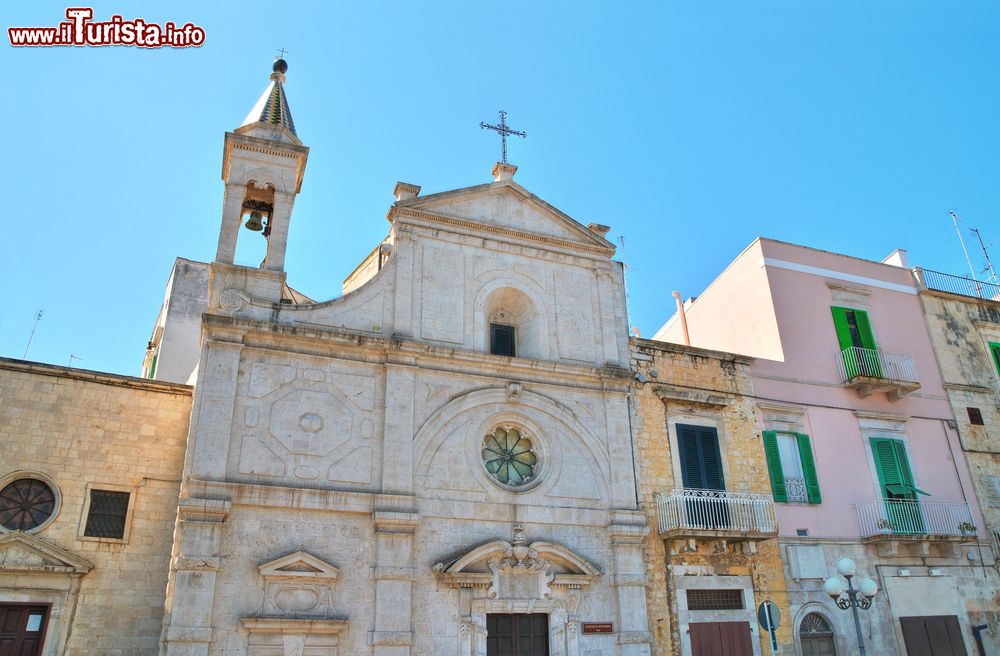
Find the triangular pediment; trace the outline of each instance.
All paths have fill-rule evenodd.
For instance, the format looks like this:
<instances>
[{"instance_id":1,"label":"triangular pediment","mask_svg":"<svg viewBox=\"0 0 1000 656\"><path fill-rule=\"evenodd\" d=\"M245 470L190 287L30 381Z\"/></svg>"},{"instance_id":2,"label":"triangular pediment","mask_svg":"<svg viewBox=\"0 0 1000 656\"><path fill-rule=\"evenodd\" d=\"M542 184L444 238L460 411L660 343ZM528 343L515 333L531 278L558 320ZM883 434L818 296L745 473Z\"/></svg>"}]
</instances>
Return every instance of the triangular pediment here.
<instances>
[{"instance_id":1,"label":"triangular pediment","mask_svg":"<svg viewBox=\"0 0 1000 656\"><path fill-rule=\"evenodd\" d=\"M339 575L339 569L319 558L305 551L299 551L259 565L258 570L261 576L266 579L300 579L305 578L335 580Z\"/></svg>"},{"instance_id":2,"label":"triangular pediment","mask_svg":"<svg viewBox=\"0 0 1000 656\"><path fill-rule=\"evenodd\" d=\"M0 536L0 572L43 573L85 574L95 567L92 563L72 553L36 536L19 531L15 531Z\"/></svg>"},{"instance_id":3,"label":"triangular pediment","mask_svg":"<svg viewBox=\"0 0 1000 656\"><path fill-rule=\"evenodd\" d=\"M548 241L565 248L575 248L612 256L616 247L600 234L581 224L512 181L505 181L471 187L409 199L396 203L390 213L390 218L395 214L402 216L413 215L433 221L435 217L448 221L461 222L465 228L474 230L478 227L485 232L505 231L509 236Z\"/></svg>"}]
</instances>

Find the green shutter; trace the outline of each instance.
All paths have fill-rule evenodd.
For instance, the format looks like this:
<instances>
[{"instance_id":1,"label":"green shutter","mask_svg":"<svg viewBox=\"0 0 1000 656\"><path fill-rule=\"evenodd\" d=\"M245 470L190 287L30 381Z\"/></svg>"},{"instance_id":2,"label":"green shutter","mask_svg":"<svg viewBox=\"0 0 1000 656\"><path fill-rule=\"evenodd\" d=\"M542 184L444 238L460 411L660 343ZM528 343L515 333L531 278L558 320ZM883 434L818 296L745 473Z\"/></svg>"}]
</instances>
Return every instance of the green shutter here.
<instances>
[{"instance_id":1,"label":"green shutter","mask_svg":"<svg viewBox=\"0 0 1000 656\"><path fill-rule=\"evenodd\" d=\"M839 307L831 307L836 333L841 351L853 346L846 316L846 309Z\"/></svg>"},{"instance_id":2,"label":"green shutter","mask_svg":"<svg viewBox=\"0 0 1000 656\"><path fill-rule=\"evenodd\" d=\"M998 374L1000 374L1000 343L995 343L991 342L989 345L997 370Z\"/></svg>"},{"instance_id":3,"label":"green shutter","mask_svg":"<svg viewBox=\"0 0 1000 656\"><path fill-rule=\"evenodd\" d=\"M863 347L869 349L877 349L867 312L860 310L854 310L856 324L857 324L859 335L861 339Z\"/></svg>"},{"instance_id":4,"label":"green shutter","mask_svg":"<svg viewBox=\"0 0 1000 656\"><path fill-rule=\"evenodd\" d=\"M725 486L722 468L721 457L716 430L712 427L685 425L678 424L676 428L681 461L682 481L685 488L724 490Z\"/></svg>"},{"instance_id":5,"label":"green shutter","mask_svg":"<svg viewBox=\"0 0 1000 656\"><path fill-rule=\"evenodd\" d=\"M883 497L887 497L886 490L887 486L902 486L902 477L896 457L896 451L893 444L896 440L881 438L871 438L870 441L879 482Z\"/></svg>"},{"instance_id":6,"label":"green shutter","mask_svg":"<svg viewBox=\"0 0 1000 656\"><path fill-rule=\"evenodd\" d=\"M775 431L763 431L763 441L766 461L769 470L773 496L776 502L787 502L787 495L777 442Z\"/></svg>"},{"instance_id":7,"label":"green shutter","mask_svg":"<svg viewBox=\"0 0 1000 656\"><path fill-rule=\"evenodd\" d=\"M809 436L805 434L796 434L796 439L803 471L808 500L809 504L816 504L821 503L821 495Z\"/></svg>"}]
</instances>

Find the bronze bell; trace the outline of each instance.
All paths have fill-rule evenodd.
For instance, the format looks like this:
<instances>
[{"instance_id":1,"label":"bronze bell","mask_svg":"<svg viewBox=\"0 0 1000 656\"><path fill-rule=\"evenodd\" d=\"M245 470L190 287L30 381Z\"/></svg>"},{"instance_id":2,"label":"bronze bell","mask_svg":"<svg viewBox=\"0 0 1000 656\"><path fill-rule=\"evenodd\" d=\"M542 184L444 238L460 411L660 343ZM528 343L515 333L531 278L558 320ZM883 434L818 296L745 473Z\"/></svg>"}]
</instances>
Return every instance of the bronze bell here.
<instances>
[{"instance_id":1,"label":"bronze bell","mask_svg":"<svg viewBox=\"0 0 1000 656\"><path fill-rule=\"evenodd\" d=\"M260 232L263 228L262 220L263 214L258 210L253 210L250 214L250 216L245 225L248 230Z\"/></svg>"}]
</instances>

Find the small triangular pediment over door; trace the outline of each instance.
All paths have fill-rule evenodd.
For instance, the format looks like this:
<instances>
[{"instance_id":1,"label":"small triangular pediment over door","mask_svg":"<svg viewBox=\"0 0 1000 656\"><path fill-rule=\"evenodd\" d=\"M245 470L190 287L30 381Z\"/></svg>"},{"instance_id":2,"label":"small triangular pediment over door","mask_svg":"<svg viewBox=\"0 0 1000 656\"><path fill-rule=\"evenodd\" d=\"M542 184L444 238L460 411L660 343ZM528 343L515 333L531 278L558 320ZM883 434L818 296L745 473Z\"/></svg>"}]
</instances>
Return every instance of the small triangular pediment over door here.
<instances>
[{"instance_id":1,"label":"small triangular pediment over door","mask_svg":"<svg viewBox=\"0 0 1000 656\"><path fill-rule=\"evenodd\" d=\"M326 584L332 583L339 575L338 568L305 551L299 551L259 565L258 570L260 574L266 581L281 580L305 580L309 579Z\"/></svg>"},{"instance_id":2,"label":"small triangular pediment over door","mask_svg":"<svg viewBox=\"0 0 1000 656\"><path fill-rule=\"evenodd\" d=\"M35 573L58 573L72 575L84 575L95 567L92 563L39 537L20 531L13 531L0 536L0 573L30 574Z\"/></svg>"},{"instance_id":3,"label":"small triangular pediment over door","mask_svg":"<svg viewBox=\"0 0 1000 656\"><path fill-rule=\"evenodd\" d=\"M424 222L452 228L458 231L503 237L611 257L616 247L603 236L609 228L595 224L585 226L512 181L505 181L444 192L397 202L390 211L389 218L394 221L399 217L407 222Z\"/></svg>"}]
</instances>

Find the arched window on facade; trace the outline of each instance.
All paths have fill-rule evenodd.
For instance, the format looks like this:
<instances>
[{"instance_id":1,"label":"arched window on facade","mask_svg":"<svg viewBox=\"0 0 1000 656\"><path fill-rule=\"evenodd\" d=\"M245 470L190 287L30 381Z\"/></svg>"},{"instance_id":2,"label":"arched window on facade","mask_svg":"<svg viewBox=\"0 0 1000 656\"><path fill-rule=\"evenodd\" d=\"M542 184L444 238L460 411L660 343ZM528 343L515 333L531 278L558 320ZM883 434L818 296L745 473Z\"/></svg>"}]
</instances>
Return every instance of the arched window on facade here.
<instances>
[{"instance_id":1,"label":"arched window on facade","mask_svg":"<svg viewBox=\"0 0 1000 656\"><path fill-rule=\"evenodd\" d=\"M803 656L835 656L836 652L833 631L826 619L817 613L810 613L803 618L799 628L799 637Z\"/></svg>"}]
</instances>

